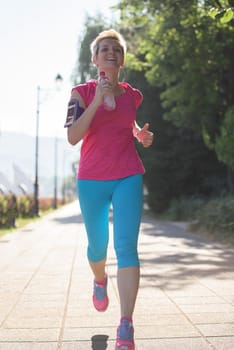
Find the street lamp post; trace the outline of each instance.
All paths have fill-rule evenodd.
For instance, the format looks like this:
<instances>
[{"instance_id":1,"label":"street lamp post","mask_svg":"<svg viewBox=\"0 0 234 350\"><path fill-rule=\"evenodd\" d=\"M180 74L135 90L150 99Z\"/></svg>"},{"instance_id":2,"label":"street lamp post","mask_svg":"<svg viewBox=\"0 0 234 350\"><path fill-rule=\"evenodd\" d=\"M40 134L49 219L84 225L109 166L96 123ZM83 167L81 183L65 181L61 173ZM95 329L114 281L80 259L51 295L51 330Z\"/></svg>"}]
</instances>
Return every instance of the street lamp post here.
<instances>
[{"instance_id":1,"label":"street lamp post","mask_svg":"<svg viewBox=\"0 0 234 350\"><path fill-rule=\"evenodd\" d=\"M36 119L36 125L35 146L35 171L34 192L34 214L35 216L39 216L39 174L38 176L39 170L39 129L40 109L40 94L42 90L39 85L38 87L37 85L37 98ZM56 171L55 175L56 181L55 180L56 187L55 185L56 189L54 191L54 203L56 197L56 207L57 205L57 151L56 149L55 160L55 167ZM58 86L63 80L62 76L58 73L56 77L55 76L55 81ZM51 91L51 89L43 89L43 91ZM56 147L57 149L57 144Z\"/></svg>"},{"instance_id":2,"label":"street lamp post","mask_svg":"<svg viewBox=\"0 0 234 350\"><path fill-rule=\"evenodd\" d=\"M58 173L57 165L58 149L58 139L56 135L55 139L54 148L54 193L53 208L56 209L57 207L57 186L58 180L57 171Z\"/></svg>"},{"instance_id":3,"label":"street lamp post","mask_svg":"<svg viewBox=\"0 0 234 350\"><path fill-rule=\"evenodd\" d=\"M35 147L35 173L34 192L34 215L37 216L39 215L39 192L38 173L38 167L39 143L39 124L40 104L40 86L37 86L37 100L36 119L36 128Z\"/></svg>"}]
</instances>

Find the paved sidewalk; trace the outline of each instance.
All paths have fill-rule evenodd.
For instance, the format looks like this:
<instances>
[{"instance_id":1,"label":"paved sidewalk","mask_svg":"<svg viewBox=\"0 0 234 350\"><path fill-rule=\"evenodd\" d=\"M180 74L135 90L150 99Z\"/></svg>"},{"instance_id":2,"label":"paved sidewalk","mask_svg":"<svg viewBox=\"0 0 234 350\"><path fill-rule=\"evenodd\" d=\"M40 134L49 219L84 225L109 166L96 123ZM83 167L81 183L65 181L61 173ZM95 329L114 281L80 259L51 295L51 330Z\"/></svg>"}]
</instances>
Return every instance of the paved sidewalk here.
<instances>
[{"instance_id":1,"label":"paved sidewalk","mask_svg":"<svg viewBox=\"0 0 234 350\"><path fill-rule=\"evenodd\" d=\"M77 201L13 233L3 237L0 242L0 350L63 350L114 349L116 329L119 318L119 305L116 282L116 263L111 240L109 250L108 262L110 307L105 313L99 313L94 310L91 303L92 287L92 276L86 260L86 239ZM205 241L185 232L183 225L159 222L145 215L142 222L140 240L140 253L142 264L142 279L134 319L137 350L234 350L234 250L219 244Z\"/></svg>"}]
</instances>

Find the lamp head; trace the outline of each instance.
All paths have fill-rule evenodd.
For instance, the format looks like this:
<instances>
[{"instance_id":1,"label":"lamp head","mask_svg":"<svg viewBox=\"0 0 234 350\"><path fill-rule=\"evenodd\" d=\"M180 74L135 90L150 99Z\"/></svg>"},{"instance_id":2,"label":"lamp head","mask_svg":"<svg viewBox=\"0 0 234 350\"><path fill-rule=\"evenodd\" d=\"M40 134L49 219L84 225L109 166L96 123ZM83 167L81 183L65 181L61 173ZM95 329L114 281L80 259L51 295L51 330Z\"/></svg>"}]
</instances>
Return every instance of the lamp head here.
<instances>
[{"instance_id":1,"label":"lamp head","mask_svg":"<svg viewBox=\"0 0 234 350\"><path fill-rule=\"evenodd\" d=\"M55 78L55 82L58 89L60 88L63 82L63 80L62 76L58 73Z\"/></svg>"}]
</instances>

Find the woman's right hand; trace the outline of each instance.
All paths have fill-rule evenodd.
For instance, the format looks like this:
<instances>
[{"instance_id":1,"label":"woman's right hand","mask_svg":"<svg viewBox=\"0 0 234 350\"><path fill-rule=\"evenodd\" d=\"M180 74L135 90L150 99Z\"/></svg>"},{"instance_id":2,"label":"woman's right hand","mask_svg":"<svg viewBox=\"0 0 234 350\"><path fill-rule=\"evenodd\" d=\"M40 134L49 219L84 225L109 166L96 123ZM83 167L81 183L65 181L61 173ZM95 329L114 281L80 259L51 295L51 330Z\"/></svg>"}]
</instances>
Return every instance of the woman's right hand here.
<instances>
[{"instance_id":1,"label":"woman's right hand","mask_svg":"<svg viewBox=\"0 0 234 350\"><path fill-rule=\"evenodd\" d=\"M95 102L99 104L100 106L103 102L104 96L109 94L112 93L112 87L111 82L107 79L101 79L97 81L96 89L94 98Z\"/></svg>"}]
</instances>

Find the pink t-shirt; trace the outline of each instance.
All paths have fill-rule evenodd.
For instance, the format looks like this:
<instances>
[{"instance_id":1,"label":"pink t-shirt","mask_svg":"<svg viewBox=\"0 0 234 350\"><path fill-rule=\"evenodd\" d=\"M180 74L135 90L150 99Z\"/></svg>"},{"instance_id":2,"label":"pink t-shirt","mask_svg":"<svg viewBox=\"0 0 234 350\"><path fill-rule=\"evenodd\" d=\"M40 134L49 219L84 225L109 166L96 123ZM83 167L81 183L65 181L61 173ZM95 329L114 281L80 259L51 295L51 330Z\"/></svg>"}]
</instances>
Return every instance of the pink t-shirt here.
<instances>
[{"instance_id":1,"label":"pink t-shirt","mask_svg":"<svg viewBox=\"0 0 234 350\"><path fill-rule=\"evenodd\" d=\"M124 82L120 85L125 89L125 93L115 98L116 100L116 109L110 112L105 110L102 105L98 108L88 130L84 136L81 148L77 178L89 180L111 180L125 177L136 174L143 174L145 170L141 160L135 147L134 138L132 130L136 116L136 112L143 99L141 92L133 88L128 84ZM96 81L94 80L74 87L73 90L77 90L87 107L93 99L96 87Z\"/></svg>"}]
</instances>

